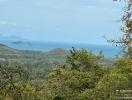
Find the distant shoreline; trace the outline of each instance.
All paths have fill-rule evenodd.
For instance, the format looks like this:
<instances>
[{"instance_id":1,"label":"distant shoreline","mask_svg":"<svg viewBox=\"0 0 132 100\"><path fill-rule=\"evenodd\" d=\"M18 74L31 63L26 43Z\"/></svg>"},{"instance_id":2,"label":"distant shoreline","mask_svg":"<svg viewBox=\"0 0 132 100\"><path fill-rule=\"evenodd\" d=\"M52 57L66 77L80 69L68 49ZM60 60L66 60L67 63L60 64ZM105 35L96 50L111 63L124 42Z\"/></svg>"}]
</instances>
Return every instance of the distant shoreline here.
<instances>
[{"instance_id":1,"label":"distant shoreline","mask_svg":"<svg viewBox=\"0 0 132 100\"><path fill-rule=\"evenodd\" d=\"M36 51L47 52L54 49L59 48L61 48L67 50L73 49L71 48L74 47L77 49L82 49L82 48L86 50L91 51L96 54L100 53L99 52L99 51L103 51L103 52L106 57L114 57L119 54L119 53L121 49L118 47L107 45L102 45L86 44L76 44L70 43L72 44L68 43L58 43L42 42L32 42L29 44L23 43L19 44L15 44L7 42L8 43L0 43L3 44L15 49L22 50Z\"/></svg>"}]
</instances>

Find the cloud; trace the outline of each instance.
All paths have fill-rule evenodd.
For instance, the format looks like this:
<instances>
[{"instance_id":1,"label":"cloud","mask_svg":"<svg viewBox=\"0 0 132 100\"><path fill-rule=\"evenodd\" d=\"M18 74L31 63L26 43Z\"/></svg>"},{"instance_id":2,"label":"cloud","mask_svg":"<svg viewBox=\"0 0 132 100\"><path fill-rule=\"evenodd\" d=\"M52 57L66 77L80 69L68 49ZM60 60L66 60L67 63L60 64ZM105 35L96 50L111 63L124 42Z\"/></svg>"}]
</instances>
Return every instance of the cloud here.
<instances>
[{"instance_id":1,"label":"cloud","mask_svg":"<svg viewBox=\"0 0 132 100\"><path fill-rule=\"evenodd\" d=\"M5 20L1 20L3 21L0 21L0 25L11 26L16 26L17 25L16 22L10 22Z\"/></svg>"},{"instance_id":2,"label":"cloud","mask_svg":"<svg viewBox=\"0 0 132 100\"><path fill-rule=\"evenodd\" d=\"M9 23L6 21L0 21L0 24L5 25Z\"/></svg>"}]
</instances>

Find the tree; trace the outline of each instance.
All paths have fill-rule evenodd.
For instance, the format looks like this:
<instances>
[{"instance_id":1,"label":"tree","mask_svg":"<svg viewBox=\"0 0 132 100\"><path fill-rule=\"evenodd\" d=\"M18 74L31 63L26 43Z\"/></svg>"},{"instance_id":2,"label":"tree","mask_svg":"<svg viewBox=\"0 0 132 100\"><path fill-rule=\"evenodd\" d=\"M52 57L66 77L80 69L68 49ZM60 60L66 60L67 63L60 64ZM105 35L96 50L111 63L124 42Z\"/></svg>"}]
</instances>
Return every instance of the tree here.
<instances>
[{"instance_id":1,"label":"tree","mask_svg":"<svg viewBox=\"0 0 132 100\"><path fill-rule=\"evenodd\" d=\"M70 49L70 54L71 55L67 56L66 62L70 64L72 69L75 69L79 71L92 71L98 69L99 69L99 64L98 64L100 57L99 55L99 57L90 52L87 51L83 49L81 50L76 50L74 47L71 51Z\"/></svg>"},{"instance_id":2,"label":"tree","mask_svg":"<svg viewBox=\"0 0 132 100\"><path fill-rule=\"evenodd\" d=\"M117 100L113 98L118 97L131 97L131 93L127 91L132 89L131 82L132 84L132 64L129 58L125 59L127 58L121 58L123 59L118 59L114 65L113 64L111 71L110 69L109 73L105 74L97 84L96 87L96 94L99 94L94 96L98 96L95 98L101 98L101 100L114 100L112 99ZM126 89L126 94L125 92L123 93L124 92L120 93L116 93L120 91L120 90L124 90L125 91Z\"/></svg>"},{"instance_id":3,"label":"tree","mask_svg":"<svg viewBox=\"0 0 132 100\"><path fill-rule=\"evenodd\" d=\"M132 59L132 0L127 0L127 6L125 7L124 14L121 19L121 20L123 24L121 29L123 33L122 37L120 39L116 40L108 40L108 42L111 42L117 45L115 46L119 46L118 45L123 47L127 52L127 57ZM122 1L120 0L113 0L116 1Z\"/></svg>"},{"instance_id":4,"label":"tree","mask_svg":"<svg viewBox=\"0 0 132 100\"><path fill-rule=\"evenodd\" d=\"M107 69L102 66L104 65L100 65L98 62L99 58L100 60L100 56L101 55L97 56L83 49L81 50L76 50L74 47L71 51L70 49L70 55L66 58L68 64L64 66L62 65L54 67L53 68L53 69L46 77L44 81L44 90L47 98L50 99L62 99L63 97L63 100L91 100L93 99L96 85L98 82L103 76L107 71ZM48 91L45 91L46 90Z\"/></svg>"},{"instance_id":5,"label":"tree","mask_svg":"<svg viewBox=\"0 0 132 100\"><path fill-rule=\"evenodd\" d=\"M22 92L19 87L21 85L23 88L26 84L26 82L28 78L28 73L20 67L12 68L14 67L2 66L0 64L0 97L4 99L10 100L14 99L12 100L18 100L19 97L19 100L22 100Z\"/></svg>"}]
</instances>

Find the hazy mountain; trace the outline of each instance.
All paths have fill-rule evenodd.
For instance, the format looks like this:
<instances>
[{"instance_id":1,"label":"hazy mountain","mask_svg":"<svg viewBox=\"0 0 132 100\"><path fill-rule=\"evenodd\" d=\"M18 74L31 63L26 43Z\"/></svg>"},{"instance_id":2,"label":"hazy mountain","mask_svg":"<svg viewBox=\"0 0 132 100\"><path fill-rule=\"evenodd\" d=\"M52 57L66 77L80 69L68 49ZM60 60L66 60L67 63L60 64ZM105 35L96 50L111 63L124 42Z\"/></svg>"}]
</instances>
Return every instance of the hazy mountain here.
<instances>
[{"instance_id":1,"label":"hazy mountain","mask_svg":"<svg viewBox=\"0 0 132 100\"><path fill-rule=\"evenodd\" d=\"M0 43L4 43L4 44L8 43L17 44L24 44L22 43L28 44L32 44L26 39L24 39L20 37L14 36L13 35L9 36L0 35Z\"/></svg>"}]
</instances>

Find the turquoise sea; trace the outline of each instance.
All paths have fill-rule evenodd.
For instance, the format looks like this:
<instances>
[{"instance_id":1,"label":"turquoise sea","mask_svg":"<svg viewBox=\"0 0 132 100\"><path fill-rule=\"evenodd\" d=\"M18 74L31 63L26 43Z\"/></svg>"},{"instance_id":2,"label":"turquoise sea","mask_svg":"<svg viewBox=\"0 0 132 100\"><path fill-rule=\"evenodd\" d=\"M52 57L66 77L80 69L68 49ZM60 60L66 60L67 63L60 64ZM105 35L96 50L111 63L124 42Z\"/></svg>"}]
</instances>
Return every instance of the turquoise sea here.
<instances>
[{"instance_id":1,"label":"turquoise sea","mask_svg":"<svg viewBox=\"0 0 132 100\"><path fill-rule=\"evenodd\" d=\"M42 51L44 52L52 50L52 49L61 48L68 50L72 49L72 47L75 47L77 49L83 49L81 48L88 50L88 51L92 51L93 53L98 54L100 50L101 51L102 50L105 56L110 57L117 57L115 56L119 55L121 49L118 47L113 46L109 44L104 45L88 44L81 44L65 43L59 43L43 42L32 42L28 43L3 43L9 46L10 47L21 50L29 50L38 51Z\"/></svg>"}]
</instances>

